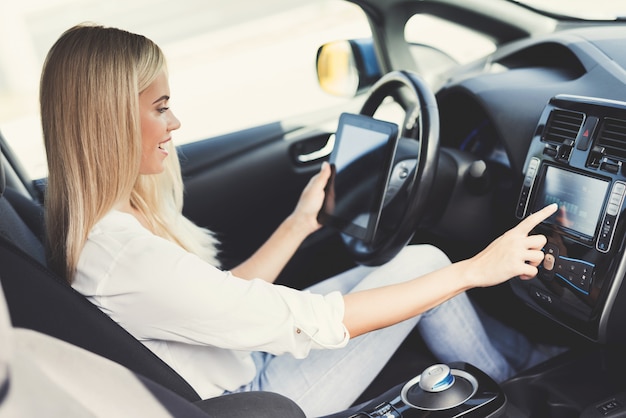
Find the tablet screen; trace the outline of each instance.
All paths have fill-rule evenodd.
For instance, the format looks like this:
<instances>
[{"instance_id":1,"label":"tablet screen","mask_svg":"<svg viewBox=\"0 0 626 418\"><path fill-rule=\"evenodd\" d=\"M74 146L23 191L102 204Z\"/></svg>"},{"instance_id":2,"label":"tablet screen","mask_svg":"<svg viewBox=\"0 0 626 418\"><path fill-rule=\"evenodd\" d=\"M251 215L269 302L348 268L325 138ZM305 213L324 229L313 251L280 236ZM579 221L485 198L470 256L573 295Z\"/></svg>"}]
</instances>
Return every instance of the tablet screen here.
<instances>
[{"instance_id":1,"label":"tablet screen","mask_svg":"<svg viewBox=\"0 0 626 418\"><path fill-rule=\"evenodd\" d=\"M329 160L333 172L326 188L326 198L319 217L322 224L334 227L342 232L367 242L373 239L380 215L382 202L397 141L398 126L393 123L377 120L368 116L343 113L340 118L333 150Z\"/></svg>"}]
</instances>

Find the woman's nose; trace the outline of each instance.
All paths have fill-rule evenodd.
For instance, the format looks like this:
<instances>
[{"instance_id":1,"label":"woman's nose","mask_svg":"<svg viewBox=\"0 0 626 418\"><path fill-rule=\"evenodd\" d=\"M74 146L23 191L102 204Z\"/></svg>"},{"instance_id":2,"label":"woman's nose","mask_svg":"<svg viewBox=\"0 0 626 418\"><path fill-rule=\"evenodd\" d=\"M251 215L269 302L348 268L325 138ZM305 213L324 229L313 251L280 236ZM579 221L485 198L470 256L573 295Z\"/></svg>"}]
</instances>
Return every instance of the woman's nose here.
<instances>
[{"instance_id":1,"label":"woman's nose","mask_svg":"<svg viewBox=\"0 0 626 418\"><path fill-rule=\"evenodd\" d=\"M171 110L170 109L169 115L170 115L168 124L168 128L170 131L179 129L181 127L181 123Z\"/></svg>"}]
</instances>

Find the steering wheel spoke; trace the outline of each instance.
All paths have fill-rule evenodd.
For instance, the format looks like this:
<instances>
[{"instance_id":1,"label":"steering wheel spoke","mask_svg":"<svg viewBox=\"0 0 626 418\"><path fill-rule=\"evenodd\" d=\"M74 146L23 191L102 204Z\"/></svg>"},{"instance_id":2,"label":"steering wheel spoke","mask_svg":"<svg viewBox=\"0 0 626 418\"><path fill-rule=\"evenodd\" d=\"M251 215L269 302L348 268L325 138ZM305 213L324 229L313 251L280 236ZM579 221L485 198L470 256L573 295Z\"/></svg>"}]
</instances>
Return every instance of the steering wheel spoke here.
<instances>
[{"instance_id":1,"label":"steering wheel spoke","mask_svg":"<svg viewBox=\"0 0 626 418\"><path fill-rule=\"evenodd\" d=\"M362 107L360 113L372 117L387 97L393 97L405 110L405 117L400 132L401 138L398 151L394 157L392 177L386 194L381 218L372 242L367 243L353 237L342 234L343 240L349 252L357 263L372 266L381 265L393 258L402 248L408 244L426 211L428 198L436 173L439 150L439 121L437 104L433 93L423 80L416 74L405 71L394 71L385 75L376 83Z\"/></svg>"}]
</instances>

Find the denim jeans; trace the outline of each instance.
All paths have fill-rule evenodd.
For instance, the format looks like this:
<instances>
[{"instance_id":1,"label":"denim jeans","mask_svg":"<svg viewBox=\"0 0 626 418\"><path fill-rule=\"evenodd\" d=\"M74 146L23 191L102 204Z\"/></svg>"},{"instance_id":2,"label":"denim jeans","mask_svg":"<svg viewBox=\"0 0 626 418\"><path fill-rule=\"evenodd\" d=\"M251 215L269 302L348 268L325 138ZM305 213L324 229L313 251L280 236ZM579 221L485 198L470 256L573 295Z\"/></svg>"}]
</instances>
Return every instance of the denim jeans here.
<instances>
[{"instance_id":1,"label":"denim jeans","mask_svg":"<svg viewBox=\"0 0 626 418\"><path fill-rule=\"evenodd\" d=\"M295 400L309 417L325 415L348 408L374 379L409 333L416 325L430 351L442 362L465 361L481 369L497 381L505 380L521 369L543 360L542 356L533 355L533 346L522 334L500 324L498 330L493 336L498 342L489 339L479 317L467 296L463 293L420 315L395 325L353 338L345 348L334 350L313 350L306 359L295 359L289 355L276 356L265 353L254 353L253 357L257 367L257 376L251 383L241 388L241 391L260 390L277 392ZM407 247L391 261L380 267L359 266L308 288L312 293L327 293L336 289L346 293L408 280L449 265L449 260L440 250L428 245ZM378 300L372 303L372 309L383 310L395 301ZM515 365L506 359L515 359Z\"/></svg>"}]
</instances>

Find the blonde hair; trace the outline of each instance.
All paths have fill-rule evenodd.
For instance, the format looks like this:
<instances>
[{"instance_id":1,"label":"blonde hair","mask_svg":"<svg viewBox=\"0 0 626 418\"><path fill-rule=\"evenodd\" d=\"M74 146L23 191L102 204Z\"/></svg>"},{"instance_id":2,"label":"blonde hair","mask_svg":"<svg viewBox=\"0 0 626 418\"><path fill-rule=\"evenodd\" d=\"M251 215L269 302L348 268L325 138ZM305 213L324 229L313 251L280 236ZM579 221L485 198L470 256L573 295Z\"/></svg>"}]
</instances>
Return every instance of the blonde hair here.
<instances>
[{"instance_id":1,"label":"blonde hair","mask_svg":"<svg viewBox=\"0 0 626 418\"><path fill-rule=\"evenodd\" d=\"M81 251L93 226L120 201L131 196L131 204L146 218L153 233L176 243L216 266L216 241L210 232L195 225L182 215L183 187L179 163L171 144L172 158L167 159L165 172L155 175L139 175L142 148L139 112L139 94L151 84L160 72L166 70L165 58L160 48L146 37L118 29L85 24L68 29L55 43L46 57L41 78L40 93L41 118L49 171L46 204L47 253L50 267L71 283L73 279Z\"/></svg>"}]
</instances>

